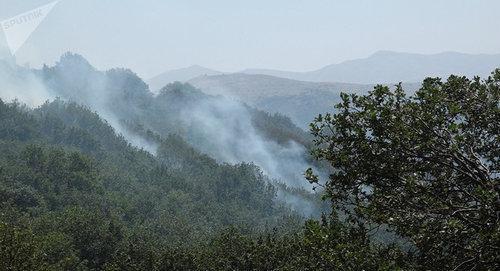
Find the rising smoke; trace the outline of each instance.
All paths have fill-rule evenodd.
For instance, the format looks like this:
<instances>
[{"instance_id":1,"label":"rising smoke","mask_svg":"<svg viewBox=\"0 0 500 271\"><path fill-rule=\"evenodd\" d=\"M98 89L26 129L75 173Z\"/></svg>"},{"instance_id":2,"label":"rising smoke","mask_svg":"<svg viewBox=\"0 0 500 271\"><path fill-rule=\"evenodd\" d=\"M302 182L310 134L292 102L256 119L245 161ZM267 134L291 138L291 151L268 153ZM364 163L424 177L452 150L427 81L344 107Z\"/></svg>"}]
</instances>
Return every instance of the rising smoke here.
<instances>
[{"instance_id":1,"label":"rising smoke","mask_svg":"<svg viewBox=\"0 0 500 271\"><path fill-rule=\"evenodd\" d=\"M66 54L53 68L45 67L40 71L25 69L4 61L0 66L0 97L5 100L17 99L33 107L58 97L86 105L97 112L120 134L133 145L155 155L158 145L129 130L123 122L141 114L141 110L147 110L147 101L156 99L141 79L128 70L117 69L106 72L97 71L84 59L78 55ZM253 163L261 168L271 181L283 183L290 187L305 188L307 183L302 176L303 170L311 166L305 160L306 149L301 145L293 141L281 145L264 137L252 124L252 117L248 107L236 100L219 96L206 96L210 98L197 100L178 112L177 118L189 132L185 137L187 141L199 150L213 157L218 161L234 164L244 162ZM313 209L308 201L297 196L293 197L284 191L278 191L279 199L291 204L292 208L307 214ZM145 100L143 108L136 101Z\"/></svg>"},{"instance_id":2,"label":"rising smoke","mask_svg":"<svg viewBox=\"0 0 500 271\"><path fill-rule=\"evenodd\" d=\"M306 187L301 171L309 167L304 156L307 149L292 140L285 146L264 138L252 124L252 117L248 108L239 102L219 95L216 99L205 99L182 111L181 118L192 131L192 138L187 139L199 149L220 161L230 163L252 162L261 168L265 174L272 178L286 182L287 185L295 187Z\"/></svg>"},{"instance_id":3,"label":"rising smoke","mask_svg":"<svg viewBox=\"0 0 500 271\"><path fill-rule=\"evenodd\" d=\"M11 61L7 60L4 61L0 60L0 97L6 101L12 101L17 100L29 106L34 107L41 105L46 101L54 98L54 95L46 88L45 84L28 69L23 68L16 65Z\"/></svg>"}]
</instances>

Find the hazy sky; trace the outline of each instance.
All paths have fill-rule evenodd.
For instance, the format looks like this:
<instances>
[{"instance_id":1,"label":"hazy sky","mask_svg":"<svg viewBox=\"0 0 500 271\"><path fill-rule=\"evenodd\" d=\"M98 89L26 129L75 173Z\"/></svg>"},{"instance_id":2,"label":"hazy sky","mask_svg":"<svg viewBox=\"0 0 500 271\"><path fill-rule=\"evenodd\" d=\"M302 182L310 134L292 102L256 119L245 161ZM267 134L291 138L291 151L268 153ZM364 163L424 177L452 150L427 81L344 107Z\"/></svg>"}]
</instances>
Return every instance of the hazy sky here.
<instances>
[{"instance_id":1,"label":"hazy sky","mask_svg":"<svg viewBox=\"0 0 500 271\"><path fill-rule=\"evenodd\" d=\"M444 51L457 51L471 53L500 53L500 0L431 0L427 1L381 0L366 1L306 0L120 0L62 0L53 10L17 54L18 63L30 62L34 67L44 63L53 63L64 51L73 51L82 54L94 65L101 69L116 67L128 67L147 78L165 70L197 64L224 71L235 71L246 68L266 68L305 71L350 59L365 57L379 50L390 50L420 53L436 53ZM0 21L53 1L48 0L0 0ZM0 46L6 46L2 33L0 37Z\"/></svg>"}]
</instances>

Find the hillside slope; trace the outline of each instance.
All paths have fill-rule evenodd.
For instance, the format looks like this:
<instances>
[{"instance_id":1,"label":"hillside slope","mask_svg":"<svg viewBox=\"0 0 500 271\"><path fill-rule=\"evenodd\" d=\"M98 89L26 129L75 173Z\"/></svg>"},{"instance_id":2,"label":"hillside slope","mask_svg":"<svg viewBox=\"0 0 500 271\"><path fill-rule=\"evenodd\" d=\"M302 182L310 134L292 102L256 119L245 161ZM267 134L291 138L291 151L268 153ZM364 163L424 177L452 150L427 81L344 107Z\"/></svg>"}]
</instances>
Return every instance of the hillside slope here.
<instances>
[{"instance_id":1,"label":"hillside slope","mask_svg":"<svg viewBox=\"0 0 500 271\"><path fill-rule=\"evenodd\" d=\"M213 95L222 95L231 97L249 104L267 112L283 114L290 117L295 124L304 129L307 129L309 123L319 114L330 111L336 103L340 101L340 92L355 93L366 93L373 89L374 85L364 84L334 83L324 83L301 81L265 75L237 74L226 74L228 75L203 76L190 80L189 83L200 89L204 92ZM417 90L420 84L414 84L408 83L403 85L409 92Z\"/></svg>"}]
</instances>

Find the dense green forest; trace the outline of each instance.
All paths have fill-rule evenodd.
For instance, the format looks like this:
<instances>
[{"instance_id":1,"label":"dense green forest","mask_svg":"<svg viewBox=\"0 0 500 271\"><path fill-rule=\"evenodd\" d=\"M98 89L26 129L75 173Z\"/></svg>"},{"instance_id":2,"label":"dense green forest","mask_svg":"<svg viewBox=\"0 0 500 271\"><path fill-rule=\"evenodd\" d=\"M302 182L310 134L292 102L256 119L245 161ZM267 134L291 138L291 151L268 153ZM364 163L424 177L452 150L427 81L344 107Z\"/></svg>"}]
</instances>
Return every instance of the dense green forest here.
<instances>
[{"instance_id":1,"label":"dense green forest","mask_svg":"<svg viewBox=\"0 0 500 271\"><path fill-rule=\"evenodd\" d=\"M499 176L500 166L500 70L484 80L453 76L444 82L437 78L426 79L415 95L407 96L400 85L393 88L378 86L366 95L342 95L342 101L328 114L318 116L311 125L311 135L296 127L286 116L267 113L221 97L207 95L188 84L173 83L153 95L142 80L129 70L115 69L104 72L98 71L79 55L67 54L54 66L32 71L57 97L37 107L29 107L19 102L0 102L0 270L498 270L500 260ZM252 155L252 148L239 147L242 141L266 150ZM17 67L6 67L21 78L30 71ZM238 161L256 157L256 163ZM206 138L218 133L220 140ZM307 191L309 183L317 192ZM275 167L266 167L269 159Z\"/></svg>"},{"instance_id":2,"label":"dense green forest","mask_svg":"<svg viewBox=\"0 0 500 271\"><path fill-rule=\"evenodd\" d=\"M173 245L181 247L199 242L227 227L233 226L247 233L257 233L275 228L286 232L297 228L301 220L299 215L287 208L285 204L276 200L276 187L270 185L256 166L249 164L219 164L214 160L198 152L177 136L163 137L156 157L147 152L133 147L122 138L116 135L111 127L100 119L98 115L84 107L56 100L32 111L18 104L1 104L1 164L2 234L8 234L10 230L29 231L37 237L36 243L56 249L55 254L47 253L46 263L71 269L85 261L88 268L101 268L112 259L118 248L138 239L146 246L160 247ZM12 251L3 251L2 260L9 260ZM25 264L23 260L24 254L10 260ZM12 240L13 249L20 248L16 240Z\"/></svg>"},{"instance_id":3,"label":"dense green forest","mask_svg":"<svg viewBox=\"0 0 500 271\"><path fill-rule=\"evenodd\" d=\"M317 251L308 247L310 242L320 245L354 241L344 234L341 224L328 226L309 221L307 238L303 239L298 233L302 223L301 217L275 200L276 188L268 184L255 166L246 164L232 166L218 164L212 159L197 152L176 135L164 139L158 151L158 159L146 152L130 146L124 139L116 136L110 126L100 120L96 114L81 106L55 101L33 110L14 104L1 103L2 151L1 169L2 191L1 258L6 270L76 270L99 269L113 270L232 269L272 269L279 266L316 268L328 264L309 260ZM375 266L379 260L374 257L350 263L351 268L360 264ZM178 164L172 170L169 164Z\"/></svg>"}]
</instances>

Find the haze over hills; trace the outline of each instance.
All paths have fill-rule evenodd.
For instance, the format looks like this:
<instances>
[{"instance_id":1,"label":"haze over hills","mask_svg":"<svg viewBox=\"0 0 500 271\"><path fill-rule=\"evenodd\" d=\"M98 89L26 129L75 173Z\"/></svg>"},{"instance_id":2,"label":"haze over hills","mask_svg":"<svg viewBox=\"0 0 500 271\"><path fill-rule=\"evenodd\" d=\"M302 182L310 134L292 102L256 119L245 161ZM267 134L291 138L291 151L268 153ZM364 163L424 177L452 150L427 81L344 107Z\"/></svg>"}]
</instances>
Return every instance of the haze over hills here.
<instances>
[{"instance_id":1,"label":"haze over hills","mask_svg":"<svg viewBox=\"0 0 500 271\"><path fill-rule=\"evenodd\" d=\"M238 73L251 74L258 74L297 80L301 81L322 82L340 82L347 83L368 84L406 82L419 82L428 77L437 77L446 78L452 74L458 74L470 77L476 76L487 77L491 71L500 65L500 54L468 54L456 52L446 52L435 54L421 54L386 51L379 51L366 58L356 59L326 66L317 70L306 72L295 72L266 69L246 69ZM220 75L225 73L200 66L193 66L177 70L167 71L147 81L152 90L156 90L169 83L176 81L184 82L203 75Z\"/></svg>"},{"instance_id":2,"label":"haze over hills","mask_svg":"<svg viewBox=\"0 0 500 271\"><path fill-rule=\"evenodd\" d=\"M308 124L319 114L328 111L335 103L339 101L341 91L367 92L374 86L370 85L337 83L327 83L307 82L265 75L255 75L239 73L240 74L230 74L210 76L201 76L193 79L188 82L206 93L213 95L221 95L228 96L246 103L268 112L283 114L291 118L294 123L303 129L307 129Z\"/></svg>"},{"instance_id":3,"label":"haze over hills","mask_svg":"<svg viewBox=\"0 0 500 271\"><path fill-rule=\"evenodd\" d=\"M201 76L187 81L191 84L201 89L205 92L212 95L224 95L241 98L246 102L252 102L264 98L278 96L296 95L313 91L320 91L337 92L340 90L351 90L355 91L366 90L373 88L369 85L338 83L331 83L309 82L295 80L266 75L256 74L250 74L237 73L233 74L228 74L209 76Z\"/></svg>"},{"instance_id":4,"label":"haze over hills","mask_svg":"<svg viewBox=\"0 0 500 271\"><path fill-rule=\"evenodd\" d=\"M281 182L300 187L305 186L301 172L295 169L310 167L306 148L310 143L309 135L297 127L286 117L269 114L250 107L240 102L220 96L213 96L205 94L188 84L176 83L167 85L156 95L151 92L146 84L132 71L119 68L101 72L93 66L82 56L66 52L54 66L45 66L39 70L20 67L0 60L0 97L6 101L19 100L31 106L38 106L57 97L87 106L96 111L134 146L144 149L153 154L157 153L158 145L157 140L146 132L151 131L165 137L174 134L182 137L195 148L222 163L236 163L249 162L261 167L266 174ZM250 153L246 150L250 146L255 150Z\"/></svg>"},{"instance_id":5,"label":"haze over hills","mask_svg":"<svg viewBox=\"0 0 500 271\"><path fill-rule=\"evenodd\" d=\"M304 129L307 129L309 123L319 114L330 111L336 103L340 101L340 92L357 93L365 93L373 89L374 85L369 84L334 83L301 81L265 75L237 73L211 76L201 76L188 81L191 84L200 89L204 92L213 95L220 95L232 97L265 111L273 113L279 113L289 116L295 124ZM417 90L420 84L407 83L403 85L407 90L412 91Z\"/></svg>"},{"instance_id":6,"label":"haze over hills","mask_svg":"<svg viewBox=\"0 0 500 271\"><path fill-rule=\"evenodd\" d=\"M470 78L476 75L486 78L495 67L500 66L500 54L493 55L481 54L468 54L453 52L448 52L430 55L394 52L388 51L380 51L366 58L348 61L327 66L318 70L309 72L292 72L272 70L249 69L238 73L225 73L212 69L196 65L185 68L167 71L147 81L152 91L157 92L167 84L175 81L188 82L197 87L207 94L230 96L263 110L273 113L279 113L287 115L301 128L306 128L309 122L318 114L328 111L332 105L339 101L339 93L342 91L364 93L372 89L374 84L381 83L392 85L397 82L419 82L429 76L436 76L446 78L451 74L461 74ZM419 84L406 84L406 88L410 91L416 90Z\"/></svg>"},{"instance_id":7,"label":"haze over hills","mask_svg":"<svg viewBox=\"0 0 500 271\"><path fill-rule=\"evenodd\" d=\"M383 83L406 82L418 82L427 77L437 77L446 78L452 74L458 74L470 77L478 75L482 77L488 76L494 69L500 65L500 54L468 54L456 52L445 52L431 55L385 51L380 51L366 58L347 61L337 64L330 65L314 71L306 72L292 72L262 69L252 69L244 70L243 73L252 74L263 74L286 78L306 81L323 82L340 82L370 84Z\"/></svg>"},{"instance_id":8,"label":"haze over hills","mask_svg":"<svg viewBox=\"0 0 500 271\"><path fill-rule=\"evenodd\" d=\"M477 75L486 78L500 63L500 55L492 55L480 54L476 55L451 52L429 55L393 52L389 51L380 51L367 58L348 61L338 64L330 65L316 71L302 73L271 70L248 70L233 74L221 74L213 76L202 75L187 81L205 92L215 95L232 96L265 111L276 113L286 114L299 126L305 129L314 117L331 109L333 105L339 101L341 91L348 92L365 93L372 89L374 85L380 83L392 85L398 82L405 82L404 87L407 91L412 92L418 89L420 84L412 82L420 82L427 77L437 77L446 78L453 74L465 75L470 78Z\"/></svg>"},{"instance_id":9,"label":"haze over hills","mask_svg":"<svg viewBox=\"0 0 500 271\"><path fill-rule=\"evenodd\" d=\"M148 83L152 91L156 91L160 89L166 85L175 81L184 82L196 77L203 75L215 75L222 74L222 72L217 71L197 65L194 65L189 67L167 71L156 76L148 80Z\"/></svg>"}]
</instances>

